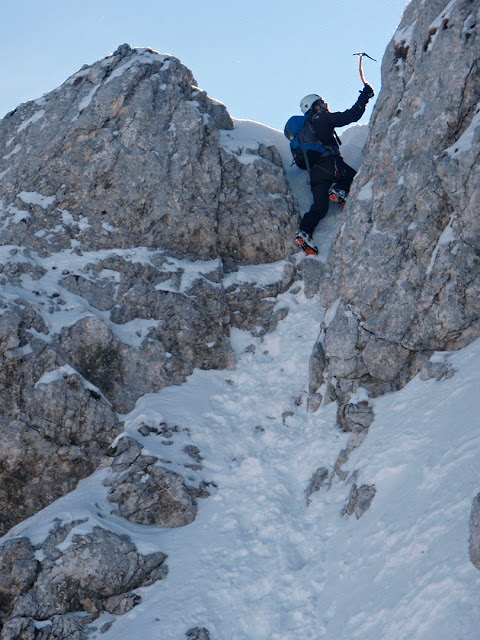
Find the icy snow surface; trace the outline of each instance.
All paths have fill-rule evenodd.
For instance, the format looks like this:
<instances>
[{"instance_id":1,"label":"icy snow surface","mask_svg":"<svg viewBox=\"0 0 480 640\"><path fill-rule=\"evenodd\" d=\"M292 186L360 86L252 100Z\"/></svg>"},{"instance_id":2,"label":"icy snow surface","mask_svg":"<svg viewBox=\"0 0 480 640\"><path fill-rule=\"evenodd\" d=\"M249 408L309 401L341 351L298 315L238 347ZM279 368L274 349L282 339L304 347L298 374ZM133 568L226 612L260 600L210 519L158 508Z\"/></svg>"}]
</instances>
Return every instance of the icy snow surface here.
<instances>
[{"instance_id":1,"label":"icy snow surface","mask_svg":"<svg viewBox=\"0 0 480 640\"><path fill-rule=\"evenodd\" d=\"M394 36L394 41L396 45L402 45L407 48L411 43L415 27L418 21L419 20L415 20L410 26L401 29L399 28L396 32Z\"/></svg>"},{"instance_id":2,"label":"icy snow surface","mask_svg":"<svg viewBox=\"0 0 480 640\"><path fill-rule=\"evenodd\" d=\"M476 112L469 126L462 134L458 140L450 147L445 151L450 157L454 156L458 153L469 151L473 148L476 132L480 127L480 103L477 106Z\"/></svg>"},{"instance_id":3,"label":"icy snow surface","mask_svg":"<svg viewBox=\"0 0 480 640\"><path fill-rule=\"evenodd\" d=\"M41 109L41 110L36 111L32 116L21 124L17 129L17 134L21 132L29 126L29 125L34 123L41 119L45 113L45 110Z\"/></svg>"},{"instance_id":4,"label":"icy snow surface","mask_svg":"<svg viewBox=\"0 0 480 640\"><path fill-rule=\"evenodd\" d=\"M23 191L18 194L19 198L24 202L28 204L35 204L39 206L44 209L46 209L54 203L56 198L55 196L45 196L36 192L29 192Z\"/></svg>"},{"instance_id":5,"label":"icy snow surface","mask_svg":"<svg viewBox=\"0 0 480 640\"><path fill-rule=\"evenodd\" d=\"M312 497L308 508L303 490L319 465L331 468L347 437L336 429L334 404L307 415L305 397L309 354L323 313L317 302L288 292L283 296L291 311L275 333L260 341L241 331L233 332L239 361L235 372L195 371L186 384L143 397L126 419L126 431L143 443L146 453L178 460L185 443L198 445L204 459L202 471L194 474L217 485L210 498L201 501L197 520L186 528L164 530L134 525L112 516L101 484L105 470L82 482L78 489L14 530L17 535L31 535L36 543L44 537L53 518L90 517L74 534L87 531L97 524L130 535L143 553L160 550L168 554L169 578L141 591L143 602L98 638L121 640L134 637L182 639L187 628L199 625L208 627L214 639L288 640L326 638L414 640L477 640L480 575L468 559L468 522L472 499L477 492L480 458L478 361L480 357L480 342L448 357L457 374L444 381L414 379L403 391L376 400L376 419L364 444L352 455L347 469L361 471L357 483L375 484L378 491L370 509L359 521L340 517L350 487L337 482ZM143 424L154 425L164 421L182 428L169 448L153 437L141 438L136 429ZM256 353L243 351L248 344L256 345Z\"/></svg>"},{"instance_id":6,"label":"icy snow surface","mask_svg":"<svg viewBox=\"0 0 480 640\"><path fill-rule=\"evenodd\" d=\"M358 200L365 201L371 200L373 197L373 188L374 178L371 178L368 183L363 186L360 190L358 194Z\"/></svg>"},{"instance_id":7,"label":"icy snow surface","mask_svg":"<svg viewBox=\"0 0 480 640\"><path fill-rule=\"evenodd\" d=\"M480 489L479 377L480 341L457 353L435 355L437 361L446 357L457 373L451 379L422 381L419 376L402 390L375 400L376 418L364 443L351 456L345 470L358 473L357 484L375 484L377 492L371 507L360 520L340 516L351 487L336 480L311 496L308 507L304 490L318 467L332 468L349 437L335 426L336 405L331 404L312 413L307 412L308 362L323 320L330 322L335 306L326 315L317 298L308 299L296 285L278 299L290 312L273 333L257 339L247 332L233 329L231 341L237 356L236 371L195 371L185 384L142 397L125 419L125 431L143 445L145 453L172 461L164 466L184 474L191 485L209 482L210 497L200 501L196 522L177 530L135 525L112 514L102 482L110 471L102 469L80 483L77 489L13 529L7 537L28 535L36 545L46 537L55 517L65 522L87 517L88 521L73 529L63 547L69 544L75 534L89 532L96 524L131 537L142 553L161 551L168 554L168 578L141 590L142 603L116 621L107 633L99 633L103 624L116 617L104 613L94 624L94 638L109 640L184 640L187 629L198 626L209 628L212 640L453 640L478 640L480 575L468 558L468 525L472 499ZM92 254L80 258L66 252L41 261L46 274L36 282L24 278L25 288L54 292L57 272L69 261L69 269L81 269ZM324 257L344 214L333 206L318 228L314 237ZM258 124L240 121L228 141L233 152L244 153L258 135ZM248 266L228 279L268 282L282 263L265 268ZM169 447L162 436L141 436L138 427L159 425L163 420L178 428ZM80 307L81 301L62 292L68 302L57 327L82 313L98 312ZM192 462L183 449L193 443L204 457L201 470L185 469ZM302 178L305 186L295 192L307 200L306 176L293 166L298 186ZM149 262L152 254L142 249L122 256ZM189 269L209 269L212 265L204 262ZM139 321L131 322L131 334L140 327ZM53 377L71 373L63 369L52 373ZM281 145L279 132L269 134Z\"/></svg>"},{"instance_id":8,"label":"icy snow surface","mask_svg":"<svg viewBox=\"0 0 480 640\"><path fill-rule=\"evenodd\" d=\"M456 217L456 213L455 212L451 214L449 222L446 227L443 231L432 254L432 256L428 267L426 273L427 276L430 275L433 270L438 253L442 245L452 243L456 241L456 237L453 230L452 225Z\"/></svg>"},{"instance_id":9,"label":"icy snow surface","mask_svg":"<svg viewBox=\"0 0 480 640\"><path fill-rule=\"evenodd\" d=\"M451 0L444 9L430 25L430 29L431 39L426 50L427 53L432 50L435 41L439 34L443 22L447 24L451 14L458 0Z\"/></svg>"},{"instance_id":10,"label":"icy snow surface","mask_svg":"<svg viewBox=\"0 0 480 640\"><path fill-rule=\"evenodd\" d=\"M17 144L11 152L4 156L3 157L4 160L8 160L9 159L14 155L18 153L21 149L22 148L20 144Z\"/></svg>"}]
</instances>

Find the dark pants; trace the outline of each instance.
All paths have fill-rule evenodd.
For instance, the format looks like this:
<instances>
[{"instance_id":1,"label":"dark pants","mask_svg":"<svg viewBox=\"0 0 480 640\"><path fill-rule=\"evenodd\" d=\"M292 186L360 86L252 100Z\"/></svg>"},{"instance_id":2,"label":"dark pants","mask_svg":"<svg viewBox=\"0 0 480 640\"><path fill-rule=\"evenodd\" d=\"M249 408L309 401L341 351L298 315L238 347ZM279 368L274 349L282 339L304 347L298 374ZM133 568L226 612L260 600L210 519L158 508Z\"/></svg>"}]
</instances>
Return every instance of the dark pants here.
<instances>
[{"instance_id":1,"label":"dark pants","mask_svg":"<svg viewBox=\"0 0 480 640\"><path fill-rule=\"evenodd\" d=\"M326 216L329 206L329 189L334 183L336 188L342 189L348 193L356 171L345 162L340 155L323 158L312 167L310 174L310 181L313 198L313 203L309 211L304 215L300 224L300 230L312 235L320 220Z\"/></svg>"}]
</instances>

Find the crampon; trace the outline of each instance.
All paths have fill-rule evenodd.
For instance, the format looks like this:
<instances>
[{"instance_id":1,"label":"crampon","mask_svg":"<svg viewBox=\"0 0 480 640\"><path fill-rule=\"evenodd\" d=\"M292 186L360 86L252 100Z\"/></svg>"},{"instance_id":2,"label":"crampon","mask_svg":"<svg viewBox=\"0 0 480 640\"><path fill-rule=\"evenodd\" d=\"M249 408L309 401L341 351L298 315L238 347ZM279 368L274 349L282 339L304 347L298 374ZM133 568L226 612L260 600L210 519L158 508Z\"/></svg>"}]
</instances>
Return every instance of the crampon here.
<instances>
[{"instance_id":1,"label":"crampon","mask_svg":"<svg viewBox=\"0 0 480 640\"><path fill-rule=\"evenodd\" d=\"M341 210L343 210L346 202L346 196L347 196L346 192L340 189L331 188L329 192L329 199L333 202L334 202L340 205Z\"/></svg>"},{"instance_id":2,"label":"crampon","mask_svg":"<svg viewBox=\"0 0 480 640\"><path fill-rule=\"evenodd\" d=\"M314 245L311 237L306 233L302 231L298 231L295 239L295 243L302 248L303 251L308 255L318 255L318 248Z\"/></svg>"}]
</instances>

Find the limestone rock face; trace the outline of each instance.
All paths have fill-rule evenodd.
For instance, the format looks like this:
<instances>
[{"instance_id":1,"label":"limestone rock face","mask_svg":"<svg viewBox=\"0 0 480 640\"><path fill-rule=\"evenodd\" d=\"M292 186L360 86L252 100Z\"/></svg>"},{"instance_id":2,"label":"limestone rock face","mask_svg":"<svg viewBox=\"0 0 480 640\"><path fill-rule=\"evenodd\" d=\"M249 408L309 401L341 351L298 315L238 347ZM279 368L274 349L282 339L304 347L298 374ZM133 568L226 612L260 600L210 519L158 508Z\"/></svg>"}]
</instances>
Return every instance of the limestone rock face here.
<instances>
[{"instance_id":1,"label":"limestone rock face","mask_svg":"<svg viewBox=\"0 0 480 640\"><path fill-rule=\"evenodd\" d=\"M263 148L246 163L220 146L220 130L232 130L234 125L225 107L199 90L191 73L178 59L146 49L134 49L122 44L114 54L80 70L56 90L35 101L28 102L6 116L0 124L0 156L1 198L4 215L16 220L6 231L4 243L27 246L34 232L36 248L51 251L52 246L69 248L74 238L83 251L141 246L207 259L221 257L240 262L259 263L283 259L293 228L294 202L286 182L279 153L273 148Z\"/></svg>"},{"instance_id":2,"label":"limestone rock face","mask_svg":"<svg viewBox=\"0 0 480 640\"><path fill-rule=\"evenodd\" d=\"M16 596L29 590L34 584L36 577L38 563L34 556L34 551L28 538L17 538L6 541L1 550L0 592L3 606L11 604Z\"/></svg>"},{"instance_id":3,"label":"limestone rock face","mask_svg":"<svg viewBox=\"0 0 480 640\"><path fill-rule=\"evenodd\" d=\"M454 2L413 0L408 4L399 28L386 51L382 68L382 91L375 106L361 170L355 181L345 213L345 219L333 245L327 267L328 275L321 287L324 305L336 312L322 336L326 361L324 375L329 384L329 398L344 401L361 385L373 396L399 388L419 371L435 350L460 349L480 335L479 229L480 165L478 160L480 71L479 58L480 27L476 7L468 0Z\"/></svg>"},{"instance_id":4,"label":"limestone rock face","mask_svg":"<svg viewBox=\"0 0 480 640\"><path fill-rule=\"evenodd\" d=\"M142 453L142 445L127 437L110 447L124 426L120 423L142 395L183 383L195 369L222 369L235 367L230 328L255 329L259 336L275 327L287 310L276 310L276 298L297 279L295 262L281 263L290 251L297 209L278 150L257 142L250 148L232 142L235 126L225 107L199 89L190 71L172 56L122 45L114 54L81 69L55 91L20 106L0 123L0 535L75 488L79 480L106 466L112 467L105 482L112 513L137 524L176 528L194 522L198 498L210 496L197 474L202 458L197 447L188 443L182 452L187 479L166 467L173 462ZM85 640L90 624L101 614L122 615L142 600L134 590L167 576L164 553L140 554L129 538L84 522L85 533L67 518L58 522L44 543L34 547L27 538L10 538L0 549L0 640ZM273 263L270 277L235 279L240 266L264 271L263 263ZM209 633L199 628L199 638ZM113 618L99 630L106 631Z\"/></svg>"},{"instance_id":5,"label":"limestone rock face","mask_svg":"<svg viewBox=\"0 0 480 640\"><path fill-rule=\"evenodd\" d=\"M125 273L118 272L127 293L117 298L110 308L110 323L95 315L80 319L73 326L63 328L55 340L57 347L77 370L100 389L119 412L126 413L132 409L138 397L147 392L154 392L172 384L181 384L196 368L232 368L234 364L233 352L229 340L229 312L224 289L217 284L202 276L183 293L175 290L174 285L161 289L163 280L158 272L148 285L141 282L141 274L128 280ZM135 344L124 344L121 334L123 326L143 320L148 329L144 337L138 336ZM218 275L218 264L212 272Z\"/></svg>"},{"instance_id":6,"label":"limestone rock face","mask_svg":"<svg viewBox=\"0 0 480 640\"><path fill-rule=\"evenodd\" d=\"M8 310L1 316L2 328L8 331L0 341L6 347L0 354L0 397L2 405L0 420L0 534L4 533L12 526L49 504L75 487L79 479L86 477L96 469L113 439L121 429L118 418L107 402L48 344L32 335L33 323L25 315L25 308L19 308L17 313Z\"/></svg>"},{"instance_id":7,"label":"limestone rock face","mask_svg":"<svg viewBox=\"0 0 480 640\"><path fill-rule=\"evenodd\" d=\"M297 277L296 265L289 262L264 284L234 278L240 266L279 262L287 257L296 223L297 206L277 148L258 143L249 148L231 143L235 125L224 106L199 89L191 72L172 56L122 45L111 55L74 73L62 86L39 99L21 105L0 122L0 468L0 535L73 489L97 468L110 466L108 498L116 515L138 524L175 528L194 522L198 498L209 496L200 480L194 488L179 473L162 466L155 456L143 455L140 443L124 437L112 450L111 445L122 429L121 421L142 395L183 383L195 369L222 369L235 367L230 328L255 329L258 336L274 328L287 311L276 309L276 299ZM12 538L0 550L0 639L86 639L88 624L102 612L120 616L141 600L132 590L165 577L164 554L139 555L130 539L100 528L65 540L77 523L59 524L42 546L34 549L27 539ZM182 466L190 479L201 468L198 448L188 444L183 453L191 459Z\"/></svg>"}]
</instances>

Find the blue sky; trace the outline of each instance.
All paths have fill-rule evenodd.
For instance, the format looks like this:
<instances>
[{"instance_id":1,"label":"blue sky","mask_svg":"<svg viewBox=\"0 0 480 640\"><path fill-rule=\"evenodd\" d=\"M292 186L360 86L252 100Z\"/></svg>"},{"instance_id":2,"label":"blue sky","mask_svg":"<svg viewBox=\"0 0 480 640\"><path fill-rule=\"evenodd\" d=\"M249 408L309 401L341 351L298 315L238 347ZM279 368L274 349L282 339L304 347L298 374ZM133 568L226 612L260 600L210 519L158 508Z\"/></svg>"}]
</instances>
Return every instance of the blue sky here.
<instances>
[{"instance_id":1,"label":"blue sky","mask_svg":"<svg viewBox=\"0 0 480 640\"><path fill-rule=\"evenodd\" d=\"M158 51L176 56L191 69L200 87L224 103L233 117L255 120L281 130L289 116L298 112L298 103L305 94L318 93L326 98L332 110L344 110L353 104L361 87L355 51L365 51L377 59L377 63L366 61L364 67L366 78L378 92L380 85L380 64L383 53L399 22L406 0L324 0L297 2L293 0L204 0L132 1L120 0L85 0L81 3L64 0L19 0L4 4L0 29L0 117L28 99L36 98L58 86L85 63L91 63L115 50L120 44L127 42L132 46L149 46Z\"/></svg>"}]
</instances>

